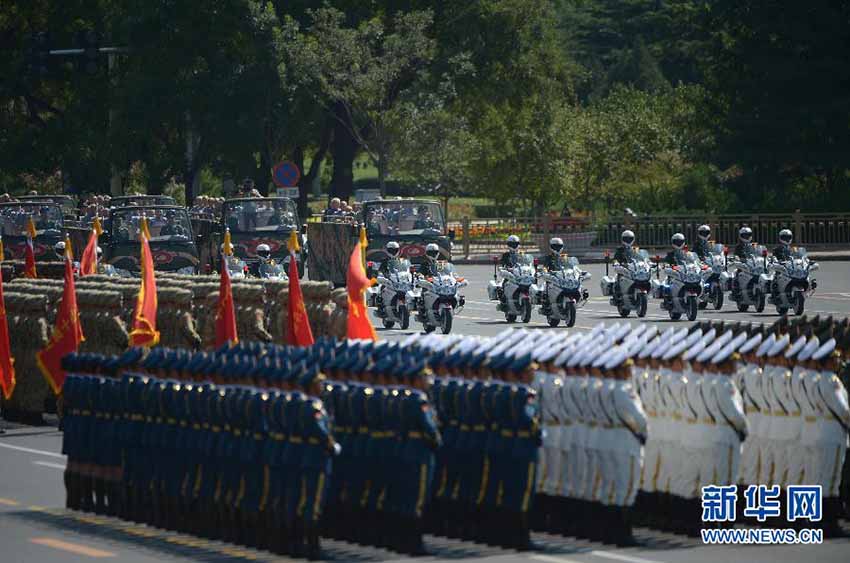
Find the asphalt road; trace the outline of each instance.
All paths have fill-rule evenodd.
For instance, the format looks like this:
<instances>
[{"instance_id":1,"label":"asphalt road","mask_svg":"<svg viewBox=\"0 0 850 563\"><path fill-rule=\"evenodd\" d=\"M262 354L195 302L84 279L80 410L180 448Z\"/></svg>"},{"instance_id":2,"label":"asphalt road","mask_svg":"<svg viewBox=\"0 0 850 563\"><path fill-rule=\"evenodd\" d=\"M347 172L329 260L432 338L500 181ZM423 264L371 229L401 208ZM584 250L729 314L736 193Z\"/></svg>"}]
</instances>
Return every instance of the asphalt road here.
<instances>
[{"instance_id":1,"label":"asphalt road","mask_svg":"<svg viewBox=\"0 0 850 563\"><path fill-rule=\"evenodd\" d=\"M456 267L458 274L469 280L469 286L463 289L467 304L455 318L452 333L468 335L494 336L504 330L525 328L551 331L589 330L599 322L612 323L622 321L615 308L609 304L608 298L601 295L600 280L606 270L604 265L592 264L584 267L593 277L584 284L590 293L590 299L584 307L578 310L576 325L569 329L562 325L555 328L549 327L545 318L535 309L528 324L506 322L503 314L496 310L496 302L489 301L486 288L489 280L493 279L493 266L461 265ZM850 262L823 262L816 274L818 289L807 303L805 313L810 316L816 314L843 317L850 315ZM755 313L752 309L745 313L737 311L736 305L727 299L722 309L716 312L712 307L699 311L697 320L717 320L772 323L779 318L774 307L768 305L762 313ZM662 330L674 325L689 326L689 321L671 321L667 312L660 308L659 300L650 299L647 316L638 320L633 312L627 320L633 324L640 322L655 323ZM422 326L413 319L409 330L383 329L379 319L372 317L381 338L396 339L421 332Z\"/></svg>"},{"instance_id":2,"label":"asphalt road","mask_svg":"<svg viewBox=\"0 0 850 563\"><path fill-rule=\"evenodd\" d=\"M108 559L140 563L164 561L282 561L268 553L177 534L108 518L64 510L62 472L66 460L61 454L61 433L50 425L39 427L10 427L0 438L0 563L42 562L46 563ZM820 546L705 546L700 540L640 528L635 531L641 546L623 549L569 537L533 535L541 550L523 554L477 544L427 536L426 541L433 555L419 561L469 561L567 563L701 563L724 562L771 563L804 561L846 562L850 553L850 539L827 540ZM471 282L466 291L468 305L456 320L454 331L461 334L494 335L508 327L519 328L520 324L508 325L486 297L486 282L492 277L492 266L459 266L458 271ZM807 313L845 317L850 313L850 263L829 262L818 272L819 290L807 305ZM622 319L599 293L599 281L605 266L587 266L593 277L588 284L592 298L579 315L575 329L550 328L536 312L528 328L560 331L587 330L599 322L616 322ZM324 542L326 557L338 561L389 561L403 559L391 552L336 542ZM739 313L728 305L721 312L703 311L700 318L772 322L778 317L769 310L762 314ZM655 301L651 302L647 318L639 321L632 316L629 322L648 322L670 327L671 322ZM400 338L416 331L380 330L381 338Z\"/></svg>"}]
</instances>

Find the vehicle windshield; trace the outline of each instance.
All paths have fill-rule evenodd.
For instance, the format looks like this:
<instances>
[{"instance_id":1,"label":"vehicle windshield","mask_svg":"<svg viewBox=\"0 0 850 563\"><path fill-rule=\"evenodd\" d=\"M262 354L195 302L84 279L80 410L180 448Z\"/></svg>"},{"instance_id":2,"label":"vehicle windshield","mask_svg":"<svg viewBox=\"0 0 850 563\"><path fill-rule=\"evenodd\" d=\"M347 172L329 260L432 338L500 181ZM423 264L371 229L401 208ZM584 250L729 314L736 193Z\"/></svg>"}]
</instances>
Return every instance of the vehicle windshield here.
<instances>
[{"instance_id":1,"label":"vehicle windshield","mask_svg":"<svg viewBox=\"0 0 850 563\"><path fill-rule=\"evenodd\" d=\"M297 210L292 200L286 199L273 199L252 198L226 201L222 211L225 225L233 233L280 231L288 232L298 228Z\"/></svg>"},{"instance_id":2,"label":"vehicle windshield","mask_svg":"<svg viewBox=\"0 0 850 563\"><path fill-rule=\"evenodd\" d=\"M796 258L803 258L807 256L807 251L805 247L795 247L792 252L793 256Z\"/></svg>"},{"instance_id":3,"label":"vehicle windshield","mask_svg":"<svg viewBox=\"0 0 850 563\"><path fill-rule=\"evenodd\" d=\"M402 201L389 201L371 202L366 204L363 211L369 235L374 236L420 235L441 235L445 230L445 223L440 205L436 202Z\"/></svg>"},{"instance_id":4,"label":"vehicle windshield","mask_svg":"<svg viewBox=\"0 0 850 563\"><path fill-rule=\"evenodd\" d=\"M637 252L636 260L640 261L648 261L650 257L648 251L642 249Z\"/></svg>"},{"instance_id":5,"label":"vehicle windshield","mask_svg":"<svg viewBox=\"0 0 850 563\"><path fill-rule=\"evenodd\" d=\"M60 232L63 227L63 217L61 208L54 204L46 205L36 203L28 204L24 203L19 205L7 205L0 207L0 220L2 220L2 236L25 236L29 217L33 218L37 235L47 232Z\"/></svg>"},{"instance_id":6,"label":"vehicle windshield","mask_svg":"<svg viewBox=\"0 0 850 563\"><path fill-rule=\"evenodd\" d=\"M710 252L713 254L723 254L724 250L724 246L721 244L713 244L710 248Z\"/></svg>"},{"instance_id":7,"label":"vehicle windshield","mask_svg":"<svg viewBox=\"0 0 850 563\"><path fill-rule=\"evenodd\" d=\"M173 197L160 195L139 195L135 196L121 196L110 199L110 207L117 208L128 206L175 206L176 203Z\"/></svg>"},{"instance_id":8,"label":"vehicle windshield","mask_svg":"<svg viewBox=\"0 0 850 563\"><path fill-rule=\"evenodd\" d=\"M579 267L579 262L578 258L574 257L570 257L562 256L560 259L561 266L565 269L571 269Z\"/></svg>"},{"instance_id":9,"label":"vehicle windshield","mask_svg":"<svg viewBox=\"0 0 850 563\"><path fill-rule=\"evenodd\" d=\"M142 217L147 217L149 230L151 235L150 242L167 241L190 241L192 232L191 226L187 212L182 208L125 208L111 212L109 228L115 242L120 243L138 240Z\"/></svg>"},{"instance_id":10,"label":"vehicle windshield","mask_svg":"<svg viewBox=\"0 0 850 563\"><path fill-rule=\"evenodd\" d=\"M66 213L72 214L76 212L76 205L73 199L69 196L55 195L41 195L37 196L22 196L18 199L22 201L30 201L42 203L55 203L61 206L62 210Z\"/></svg>"},{"instance_id":11,"label":"vehicle windshield","mask_svg":"<svg viewBox=\"0 0 850 563\"><path fill-rule=\"evenodd\" d=\"M687 264L695 264L699 262L698 256L693 252L686 252L684 258L684 262Z\"/></svg>"},{"instance_id":12,"label":"vehicle windshield","mask_svg":"<svg viewBox=\"0 0 850 563\"><path fill-rule=\"evenodd\" d=\"M443 275L447 275L451 274L455 272L454 266L451 262L440 260L438 260L436 266L439 273Z\"/></svg>"}]
</instances>

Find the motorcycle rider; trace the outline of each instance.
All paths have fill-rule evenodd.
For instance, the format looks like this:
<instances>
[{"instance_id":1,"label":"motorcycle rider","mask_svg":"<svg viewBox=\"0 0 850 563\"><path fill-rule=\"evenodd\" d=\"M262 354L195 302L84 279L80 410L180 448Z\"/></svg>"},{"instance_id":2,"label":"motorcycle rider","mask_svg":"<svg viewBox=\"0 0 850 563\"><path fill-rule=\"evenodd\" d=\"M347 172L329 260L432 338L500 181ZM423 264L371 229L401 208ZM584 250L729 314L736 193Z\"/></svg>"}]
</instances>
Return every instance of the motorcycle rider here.
<instances>
[{"instance_id":1,"label":"motorcycle rider","mask_svg":"<svg viewBox=\"0 0 850 563\"><path fill-rule=\"evenodd\" d=\"M614 257L614 261L618 262L621 264L626 264L632 261L635 256L633 245L635 241L635 234L630 230L624 230L621 235L622 246L615 251Z\"/></svg>"},{"instance_id":2,"label":"motorcycle rider","mask_svg":"<svg viewBox=\"0 0 850 563\"><path fill-rule=\"evenodd\" d=\"M518 265L518 260L520 240L518 236L514 235L511 235L507 238L506 243L508 250L503 253L499 261L500 266L504 268L512 268Z\"/></svg>"},{"instance_id":3,"label":"motorcycle rider","mask_svg":"<svg viewBox=\"0 0 850 563\"><path fill-rule=\"evenodd\" d=\"M258 277L262 277L262 271L266 265L274 267L275 263L271 256L271 250L269 244L261 243L256 248L256 254L258 258L257 262L251 264L251 275Z\"/></svg>"},{"instance_id":4,"label":"motorcycle rider","mask_svg":"<svg viewBox=\"0 0 850 563\"><path fill-rule=\"evenodd\" d=\"M54 246L54 251L56 259L60 261L64 261L65 257L65 241L58 241Z\"/></svg>"},{"instance_id":5,"label":"motorcycle rider","mask_svg":"<svg viewBox=\"0 0 850 563\"><path fill-rule=\"evenodd\" d=\"M434 276L438 274L437 268L437 264L440 254L439 246L435 243L429 243L426 247L426 254L425 252L426 259L422 264L418 272L424 276Z\"/></svg>"},{"instance_id":6,"label":"motorcycle rider","mask_svg":"<svg viewBox=\"0 0 850 563\"><path fill-rule=\"evenodd\" d=\"M542 266L549 271L559 271L563 269L561 263L561 253L564 247L564 244L562 239L558 237L552 237L549 242L550 253L542 260Z\"/></svg>"},{"instance_id":7,"label":"motorcycle rider","mask_svg":"<svg viewBox=\"0 0 850 563\"><path fill-rule=\"evenodd\" d=\"M681 233L675 233L671 238L672 249L667 254L664 259L664 262L672 266L684 265L685 261L685 236Z\"/></svg>"},{"instance_id":8,"label":"motorcycle rider","mask_svg":"<svg viewBox=\"0 0 850 563\"><path fill-rule=\"evenodd\" d=\"M698 237L693 246L693 250L701 261L705 261L707 257L711 252L711 245L709 240L711 235L711 229L709 225L704 224L699 227L697 232Z\"/></svg>"},{"instance_id":9,"label":"motorcycle rider","mask_svg":"<svg viewBox=\"0 0 850 563\"><path fill-rule=\"evenodd\" d=\"M782 229L779 233L779 237L780 245L774 248L772 252L774 257L779 261L788 261L791 257L791 244L793 236L791 231L788 229Z\"/></svg>"},{"instance_id":10,"label":"motorcycle rider","mask_svg":"<svg viewBox=\"0 0 850 563\"><path fill-rule=\"evenodd\" d=\"M400 247L399 243L395 241L389 241L385 246L385 253L387 254L387 258L382 262L379 268L379 273L386 276L399 269Z\"/></svg>"},{"instance_id":11,"label":"motorcycle rider","mask_svg":"<svg viewBox=\"0 0 850 563\"><path fill-rule=\"evenodd\" d=\"M739 240L734 249L734 253L741 261L745 261L754 254L753 241L753 232L751 228L744 226L739 229Z\"/></svg>"}]
</instances>

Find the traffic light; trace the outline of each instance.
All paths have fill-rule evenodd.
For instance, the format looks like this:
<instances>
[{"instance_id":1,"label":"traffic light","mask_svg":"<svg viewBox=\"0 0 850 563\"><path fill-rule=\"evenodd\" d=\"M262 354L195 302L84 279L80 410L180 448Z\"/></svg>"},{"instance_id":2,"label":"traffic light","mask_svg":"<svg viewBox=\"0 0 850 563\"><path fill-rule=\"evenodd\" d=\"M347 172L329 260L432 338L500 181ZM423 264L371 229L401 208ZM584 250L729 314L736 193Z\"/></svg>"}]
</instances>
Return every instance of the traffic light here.
<instances>
[{"instance_id":1,"label":"traffic light","mask_svg":"<svg viewBox=\"0 0 850 563\"><path fill-rule=\"evenodd\" d=\"M84 51L76 60L78 70L90 74L95 74L99 71L100 57L99 49L102 38L99 32L91 30L77 32L75 35L75 41L76 47Z\"/></svg>"},{"instance_id":2,"label":"traffic light","mask_svg":"<svg viewBox=\"0 0 850 563\"><path fill-rule=\"evenodd\" d=\"M49 71L49 61L50 39L48 34L44 32L39 32L30 36L26 50L26 58L27 74L39 77L43 77L47 75Z\"/></svg>"}]
</instances>

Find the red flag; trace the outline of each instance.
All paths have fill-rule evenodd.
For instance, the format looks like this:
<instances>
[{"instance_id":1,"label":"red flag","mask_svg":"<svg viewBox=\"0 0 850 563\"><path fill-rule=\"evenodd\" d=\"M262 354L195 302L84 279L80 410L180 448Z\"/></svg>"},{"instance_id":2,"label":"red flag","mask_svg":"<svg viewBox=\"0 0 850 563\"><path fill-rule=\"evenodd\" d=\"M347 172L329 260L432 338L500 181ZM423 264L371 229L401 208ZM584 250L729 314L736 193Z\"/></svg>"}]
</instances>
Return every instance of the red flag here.
<instances>
[{"instance_id":1,"label":"red flag","mask_svg":"<svg viewBox=\"0 0 850 563\"><path fill-rule=\"evenodd\" d=\"M37 278L37 274L35 260L33 242L37 235L34 223L30 216L27 227L25 250L25 264L24 277L33 279Z\"/></svg>"},{"instance_id":2,"label":"red flag","mask_svg":"<svg viewBox=\"0 0 850 563\"><path fill-rule=\"evenodd\" d=\"M97 257L98 235L97 231L93 228L88 242L82 254L80 264L80 276L93 275L97 273Z\"/></svg>"},{"instance_id":3,"label":"red flag","mask_svg":"<svg viewBox=\"0 0 850 563\"><path fill-rule=\"evenodd\" d=\"M14 359L12 358L10 346L6 311L3 290L2 275L0 275L0 386L3 396L6 400L10 400L16 384L14 365Z\"/></svg>"},{"instance_id":4,"label":"red flag","mask_svg":"<svg viewBox=\"0 0 850 563\"><path fill-rule=\"evenodd\" d=\"M298 270L295 253L290 249L289 280L288 319L287 344L298 346L310 346L314 344L314 339L307 315L298 275Z\"/></svg>"},{"instance_id":5,"label":"red flag","mask_svg":"<svg viewBox=\"0 0 850 563\"><path fill-rule=\"evenodd\" d=\"M349 311L347 325L347 338L352 339L366 339L377 340L376 332L367 314L364 295L365 290L371 285L371 281L367 278L363 265L361 243L358 241L350 257L346 281L347 285Z\"/></svg>"},{"instance_id":6,"label":"red flag","mask_svg":"<svg viewBox=\"0 0 850 563\"><path fill-rule=\"evenodd\" d=\"M227 254L222 254L222 262L218 308L216 318L216 346L219 347L227 343L237 344L238 340L235 312L229 268L227 266Z\"/></svg>"},{"instance_id":7,"label":"red flag","mask_svg":"<svg viewBox=\"0 0 850 563\"><path fill-rule=\"evenodd\" d=\"M50 340L45 348L36 353L36 362L50 386L57 395L61 392L65 380L66 374L61 367L61 359L69 353L76 352L81 342L85 340L80 322L76 299L70 240L66 239L65 272L63 297L56 318L54 329Z\"/></svg>"},{"instance_id":8,"label":"red flag","mask_svg":"<svg viewBox=\"0 0 850 563\"><path fill-rule=\"evenodd\" d=\"M151 347L159 343L160 333L156 330L157 298L155 276L152 256L148 240L148 230L146 221L143 217L140 233L141 248L140 252L141 284L137 299L130 336L130 346L140 346Z\"/></svg>"}]
</instances>

